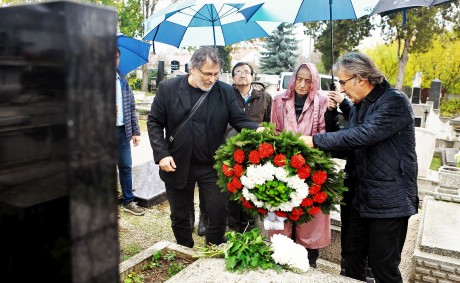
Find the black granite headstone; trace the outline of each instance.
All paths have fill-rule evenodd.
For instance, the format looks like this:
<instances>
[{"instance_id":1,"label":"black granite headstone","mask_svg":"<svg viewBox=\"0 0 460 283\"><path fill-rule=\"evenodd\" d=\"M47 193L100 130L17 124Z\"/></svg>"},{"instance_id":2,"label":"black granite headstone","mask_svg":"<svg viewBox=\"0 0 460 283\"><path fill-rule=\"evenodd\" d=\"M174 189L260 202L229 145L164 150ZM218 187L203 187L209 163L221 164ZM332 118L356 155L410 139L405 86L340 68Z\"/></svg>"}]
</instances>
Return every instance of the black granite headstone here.
<instances>
[{"instance_id":1,"label":"black granite headstone","mask_svg":"<svg viewBox=\"0 0 460 283\"><path fill-rule=\"evenodd\" d=\"M432 101L433 103L433 109L438 110L440 105L441 91L442 84L440 80L436 79L435 79L431 81L430 88L430 92L427 101Z\"/></svg>"},{"instance_id":2,"label":"black granite headstone","mask_svg":"<svg viewBox=\"0 0 460 283\"><path fill-rule=\"evenodd\" d=\"M171 63L171 73L176 70L179 70L180 66L180 62L176 60L172 60Z\"/></svg>"},{"instance_id":3,"label":"black granite headstone","mask_svg":"<svg viewBox=\"0 0 460 283\"><path fill-rule=\"evenodd\" d=\"M115 88L116 11L109 8L61 1L0 8L0 282L119 282L119 243L118 239L116 186Z\"/></svg>"},{"instance_id":4,"label":"black granite headstone","mask_svg":"<svg viewBox=\"0 0 460 283\"><path fill-rule=\"evenodd\" d=\"M164 79L164 61L158 61L158 68L156 82L156 87L158 87L160 82Z\"/></svg>"},{"instance_id":5,"label":"black granite headstone","mask_svg":"<svg viewBox=\"0 0 460 283\"><path fill-rule=\"evenodd\" d=\"M414 104L420 104L421 100L421 88L419 87L413 87L412 90L411 103Z\"/></svg>"}]
</instances>

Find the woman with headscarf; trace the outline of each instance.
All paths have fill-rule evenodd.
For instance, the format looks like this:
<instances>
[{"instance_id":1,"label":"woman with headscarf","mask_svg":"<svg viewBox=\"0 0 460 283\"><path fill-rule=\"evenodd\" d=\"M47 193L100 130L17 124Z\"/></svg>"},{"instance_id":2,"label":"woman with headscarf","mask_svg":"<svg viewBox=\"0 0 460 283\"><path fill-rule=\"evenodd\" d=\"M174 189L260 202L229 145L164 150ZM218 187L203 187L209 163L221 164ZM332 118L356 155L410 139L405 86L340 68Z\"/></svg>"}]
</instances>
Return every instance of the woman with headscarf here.
<instances>
[{"instance_id":1,"label":"woman with headscarf","mask_svg":"<svg viewBox=\"0 0 460 283\"><path fill-rule=\"evenodd\" d=\"M311 136L316 134L325 132L325 123L324 114L328 105L328 100L327 96L319 91L319 75L316 66L311 63L303 63L294 71L291 77L286 91L274 97L272 108L271 121L275 126L275 130L279 133L285 130ZM319 255L319 248L323 248L331 244L330 220L329 216L320 212L314 216L312 221L307 223L294 225L287 221L284 222L284 230L268 230L269 237L275 234L282 234L292 238L297 243L307 248L308 252L308 258L310 266L316 268L316 262Z\"/></svg>"}]
</instances>

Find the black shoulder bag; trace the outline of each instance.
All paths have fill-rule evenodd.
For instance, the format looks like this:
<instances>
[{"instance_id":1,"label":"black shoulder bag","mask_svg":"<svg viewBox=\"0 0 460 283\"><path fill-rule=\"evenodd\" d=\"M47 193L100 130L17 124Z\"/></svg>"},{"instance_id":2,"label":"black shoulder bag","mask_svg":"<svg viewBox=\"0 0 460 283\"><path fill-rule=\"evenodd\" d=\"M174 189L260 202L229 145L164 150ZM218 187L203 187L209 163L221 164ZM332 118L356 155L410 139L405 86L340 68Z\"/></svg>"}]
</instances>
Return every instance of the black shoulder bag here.
<instances>
[{"instance_id":1,"label":"black shoulder bag","mask_svg":"<svg viewBox=\"0 0 460 283\"><path fill-rule=\"evenodd\" d=\"M205 99L209 93L209 91L206 91L205 93L201 95L201 96L194 106L192 108L188 114L184 117L180 123L175 129L171 135L168 139L168 148L170 147L173 142L176 135L179 131L190 119L195 113L196 111Z\"/></svg>"}]
</instances>

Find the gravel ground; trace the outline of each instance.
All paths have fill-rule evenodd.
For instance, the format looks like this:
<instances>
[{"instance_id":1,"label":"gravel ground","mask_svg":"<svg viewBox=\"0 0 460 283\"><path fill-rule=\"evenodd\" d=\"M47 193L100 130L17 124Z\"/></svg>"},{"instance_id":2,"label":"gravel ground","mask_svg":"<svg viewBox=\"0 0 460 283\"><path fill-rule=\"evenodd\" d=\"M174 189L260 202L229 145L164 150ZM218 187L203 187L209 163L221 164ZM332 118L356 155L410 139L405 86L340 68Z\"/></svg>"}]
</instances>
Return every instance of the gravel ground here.
<instances>
[{"instance_id":1,"label":"gravel ground","mask_svg":"<svg viewBox=\"0 0 460 283\"><path fill-rule=\"evenodd\" d=\"M145 215L141 216L134 216L119 209L119 231L121 255L121 261L125 260L130 257L160 241L164 240L166 241L175 242L174 236L172 230L169 216L170 212L168 202L163 203L146 209ZM411 277L412 272L411 270L412 260L419 223L419 217L421 213L420 210L418 214L410 218L408 231L406 241L402 255L402 259L400 268L404 282L412 282ZM195 194L195 216L196 218L193 236L195 242L195 246L204 246L204 237L197 236L196 231L199 214L198 202L199 204L197 191Z\"/></svg>"},{"instance_id":2,"label":"gravel ground","mask_svg":"<svg viewBox=\"0 0 460 283\"><path fill-rule=\"evenodd\" d=\"M171 228L170 216L170 209L167 201L158 205L145 209L146 213L142 216L136 216L119 209L119 232L121 255L121 261L125 260L130 257L160 241L166 241L175 242L174 234ZM195 216L196 218L193 236L195 242L195 246L204 246L204 237L198 236L196 232L198 222L199 212L195 212ZM196 191L195 196L195 210L199 211L198 204L198 194Z\"/></svg>"}]
</instances>

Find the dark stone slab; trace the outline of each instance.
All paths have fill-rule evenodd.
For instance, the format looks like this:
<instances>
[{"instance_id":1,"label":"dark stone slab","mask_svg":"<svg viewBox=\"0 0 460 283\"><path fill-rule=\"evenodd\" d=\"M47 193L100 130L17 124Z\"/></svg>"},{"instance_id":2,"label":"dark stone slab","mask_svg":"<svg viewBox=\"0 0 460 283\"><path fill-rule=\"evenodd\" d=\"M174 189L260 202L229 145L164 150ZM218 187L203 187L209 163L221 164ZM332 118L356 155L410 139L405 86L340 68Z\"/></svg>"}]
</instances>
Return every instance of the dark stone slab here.
<instances>
[{"instance_id":1,"label":"dark stone slab","mask_svg":"<svg viewBox=\"0 0 460 283\"><path fill-rule=\"evenodd\" d=\"M441 93L442 84L440 80L436 79L434 80L432 80L430 86L430 92L427 101L432 101L433 103L433 109L438 110L439 110L440 103Z\"/></svg>"},{"instance_id":2,"label":"dark stone slab","mask_svg":"<svg viewBox=\"0 0 460 283\"><path fill-rule=\"evenodd\" d=\"M412 90L411 102L414 104L420 104L421 100L421 88L419 87L413 87Z\"/></svg>"},{"instance_id":3,"label":"dark stone slab","mask_svg":"<svg viewBox=\"0 0 460 283\"><path fill-rule=\"evenodd\" d=\"M114 95L115 91L114 60L116 48L116 10L69 2L50 2L0 8L0 273L2 282L119 282L118 270L119 252L116 195L116 177L115 110Z\"/></svg>"}]
</instances>

